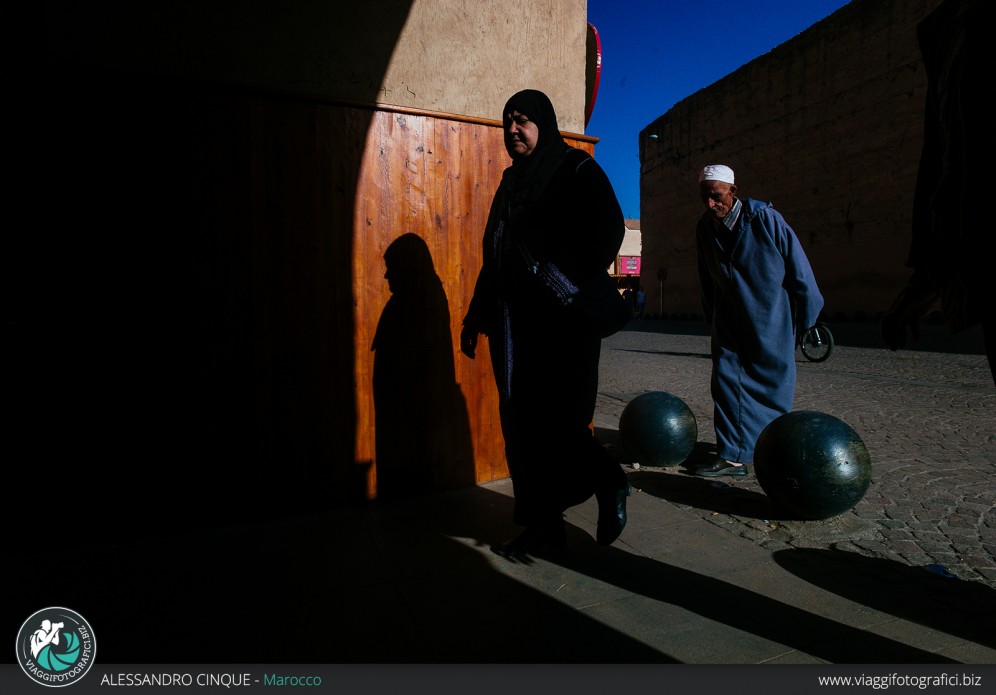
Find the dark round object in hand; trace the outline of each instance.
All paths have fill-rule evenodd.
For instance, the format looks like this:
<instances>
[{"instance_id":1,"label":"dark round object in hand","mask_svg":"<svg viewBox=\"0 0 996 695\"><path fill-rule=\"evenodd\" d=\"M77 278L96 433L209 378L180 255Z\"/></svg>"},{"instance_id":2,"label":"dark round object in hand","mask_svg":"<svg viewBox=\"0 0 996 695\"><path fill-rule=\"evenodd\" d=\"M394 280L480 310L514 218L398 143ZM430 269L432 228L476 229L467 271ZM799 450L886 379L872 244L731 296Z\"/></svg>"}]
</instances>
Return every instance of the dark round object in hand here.
<instances>
[{"instance_id":1,"label":"dark round object in hand","mask_svg":"<svg viewBox=\"0 0 996 695\"><path fill-rule=\"evenodd\" d=\"M777 505L798 518L816 520L837 516L852 508L862 499L871 482L871 462L866 446L855 430L839 419L819 411L796 411L778 417L763 430L756 443L753 463L756 476L763 490Z\"/></svg>"},{"instance_id":2,"label":"dark round object in hand","mask_svg":"<svg viewBox=\"0 0 996 695\"><path fill-rule=\"evenodd\" d=\"M677 465L685 461L694 448L697 438L697 425L694 415L689 408L680 398L665 392L648 392L636 397L627 404L620 417L619 428L622 444L628 454L642 465L660 467Z\"/></svg>"}]
</instances>

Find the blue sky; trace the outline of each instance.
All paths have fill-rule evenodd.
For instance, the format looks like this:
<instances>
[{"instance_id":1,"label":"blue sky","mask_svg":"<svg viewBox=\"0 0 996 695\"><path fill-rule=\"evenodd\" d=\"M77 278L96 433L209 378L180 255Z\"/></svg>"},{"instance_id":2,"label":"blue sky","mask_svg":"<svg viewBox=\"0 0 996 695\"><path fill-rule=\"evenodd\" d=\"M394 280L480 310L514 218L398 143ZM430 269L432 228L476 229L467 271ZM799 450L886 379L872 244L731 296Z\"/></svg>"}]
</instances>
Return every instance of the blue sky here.
<instances>
[{"instance_id":1,"label":"blue sky","mask_svg":"<svg viewBox=\"0 0 996 695\"><path fill-rule=\"evenodd\" d=\"M588 0L588 20L599 32L602 48L602 70L596 103L585 133L600 138L594 153L613 183L626 219L640 219L638 133L680 101L795 36L848 3L848 0L708 0Z\"/></svg>"}]
</instances>

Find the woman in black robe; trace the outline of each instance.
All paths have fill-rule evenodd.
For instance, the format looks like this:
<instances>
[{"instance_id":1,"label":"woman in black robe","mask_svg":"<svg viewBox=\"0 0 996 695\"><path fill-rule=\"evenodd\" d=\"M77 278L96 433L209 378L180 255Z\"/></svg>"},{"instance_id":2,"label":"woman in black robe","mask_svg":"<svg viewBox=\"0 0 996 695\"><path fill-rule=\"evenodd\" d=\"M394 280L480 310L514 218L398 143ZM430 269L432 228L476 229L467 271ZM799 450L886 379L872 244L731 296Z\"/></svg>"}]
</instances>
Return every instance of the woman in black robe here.
<instances>
[{"instance_id":1,"label":"woman in black robe","mask_svg":"<svg viewBox=\"0 0 996 695\"><path fill-rule=\"evenodd\" d=\"M582 330L570 304L576 289L601 273L614 261L625 231L622 213L608 178L589 154L566 145L560 134L554 109L545 93L527 89L510 98L503 111L505 146L512 160L495 195L484 237L484 259L461 335L461 351L473 359L479 334L486 333L500 400L500 417L515 499L514 522L526 528L515 540L493 549L508 557L528 554L544 546L565 544L563 511L596 495L599 505L597 541L607 546L619 536L626 521L625 501L630 489L622 468L597 441L590 429L595 405L601 339Z\"/></svg>"}]
</instances>

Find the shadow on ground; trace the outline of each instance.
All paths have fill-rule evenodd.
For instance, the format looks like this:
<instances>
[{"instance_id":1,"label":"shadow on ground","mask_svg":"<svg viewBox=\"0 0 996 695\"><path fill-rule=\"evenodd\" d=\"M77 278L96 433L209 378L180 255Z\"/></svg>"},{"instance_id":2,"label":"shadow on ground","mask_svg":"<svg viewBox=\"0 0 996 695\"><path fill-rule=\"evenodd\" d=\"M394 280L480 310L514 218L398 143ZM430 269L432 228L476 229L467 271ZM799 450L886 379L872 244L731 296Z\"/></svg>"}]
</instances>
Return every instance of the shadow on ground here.
<instances>
[{"instance_id":1,"label":"shadow on ground","mask_svg":"<svg viewBox=\"0 0 996 695\"><path fill-rule=\"evenodd\" d=\"M5 567L20 567L15 580L17 601L7 601L0 610L3 626L13 635L30 614L44 606L67 606L83 615L95 630L103 663L596 663L675 663L670 656L495 568L481 547L505 540L511 529L511 497L477 488L415 501L377 504L323 514L134 539L126 543L91 543L77 547L71 562L63 554L5 552Z\"/></svg>"},{"instance_id":2,"label":"shadow on ground","mask_svg":"<svg viewBox=\"0 0 996 695\"><path fill-rule=\"evenodd\" d=\"M985 354L985 345L981 325L952 335L944 324L937 322L920 322L918 339L908 341L904 350L918 352L936 352L952 354ZM864 321L828 321L836 345L876 349L887 349L879 333L878 323L871 319ZM627 325L626 331L657 332L678 335L709 336L709 328L703 321L687 321L649 319L641 321L634 321Z\"/></svg>"},{"instance_id":3,"label":"shadow on ground","mask_svg":"<svg viewBox=\"0 0 996 695\"><path fill-rule=\"evenodd\" d=\"M664 468L654 467L642 467L628 473L628 478L633 485L642 491L675 504L723 514L731 514L742 517L766 520L774 518L785 518L785 513L777 509L763 493L748 489L737 479L723 477L712 479L695 477L689 474L690 468L709 462L716 453L715 443L697 442L688 458L681 465ZM619 461L626 463L630 462L624 451L618 431L605 428L595 428L595 435Z\"/></svg>"},{"instance_id":4,"label":"shadow on ground","mask_svg":"<svg viewBox=\"0 0 996 695\"><path fill-rule=\"evenodd\" d=\"M775 552L773 558L784 569L816 586L869 607L924 626L996 649L996 591L983 584L935 574L922 567L911 567L891 560L869 557L852 552L824 549L796 549Z\"/></svg>"},{"instance_id":5,"label":"shadow on ground","mask_svg":"<svg viewBox=\"0 0 996 695\"><path fill-rule=\"evenodd\" d=\"M700 663L737 663L781 645L836 663L942 663L950 660L699 572L627 550L624 546L600 547L582 528L570 527L570 544L528 567L512 566L483 549L512 533L510 497L483 487L418 500L259 523L77 547L73 558L50 553L6 551L5 566L24 569L14 574L16 602L6 602L0 611L3 624L14 633L26 617L43 606L64 605L84 615L100 641L102 662L114 663L674 663L677 651ZM735 630L743 643L731 646L707 639L690 613ZM704 641L688 645L689 633Z\"/></svg>"}]
</instances>

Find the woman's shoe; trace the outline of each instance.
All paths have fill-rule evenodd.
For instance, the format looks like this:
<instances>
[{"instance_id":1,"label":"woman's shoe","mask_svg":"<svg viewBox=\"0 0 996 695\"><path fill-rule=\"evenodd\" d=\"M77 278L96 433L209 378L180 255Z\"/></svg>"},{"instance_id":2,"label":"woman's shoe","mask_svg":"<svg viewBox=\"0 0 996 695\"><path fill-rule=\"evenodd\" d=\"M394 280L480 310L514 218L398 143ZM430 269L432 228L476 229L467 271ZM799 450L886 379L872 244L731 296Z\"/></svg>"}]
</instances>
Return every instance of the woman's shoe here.
<instances>
[{"instance_id":1,"label":"woman's shoe","mask_svg":"<svg viewBox=\"0 0 996 695\"><path fill-rule=\"evenodd\" d=\"M596 491L596 498L598 502L599 512L596 536L596 541L602 545L610 545L619 537L627 522L626 500L632 491L631 485L627 482L624 488L616 488Z\"/></svg>"},{"instance_id":2,"label":"woman's shoe","mask_svg":"<svg viewBox=\"0 0 996 695\"><path fill-rule=\"evenodd\" d=\"M492 551L501 556L509 559L524 558L547 547L554 548L567 546L566 531L562 518L560 521L548 524L529 526L514 539L491 547Z\"/></svg>"}]
</instances>

